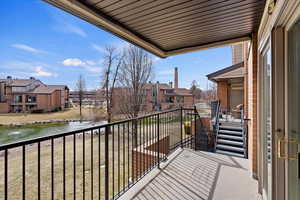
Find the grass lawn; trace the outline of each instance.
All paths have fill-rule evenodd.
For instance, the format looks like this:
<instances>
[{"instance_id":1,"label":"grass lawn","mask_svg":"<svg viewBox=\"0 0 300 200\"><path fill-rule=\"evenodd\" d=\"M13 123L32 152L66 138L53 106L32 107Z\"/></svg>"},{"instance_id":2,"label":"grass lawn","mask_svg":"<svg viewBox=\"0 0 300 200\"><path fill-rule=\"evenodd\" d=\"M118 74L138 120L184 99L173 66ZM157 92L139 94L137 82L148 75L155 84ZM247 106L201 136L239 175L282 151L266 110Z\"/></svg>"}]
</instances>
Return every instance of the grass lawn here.
<instances>
[{"instance_id":1,"label":"grass lawn","mask_svg":"<svg viewBox=\"0 0 300 200\"><path fill-rule=\"evenodd\" d=\"M21 123L31 122L38 121L55 120L76 119L80 119L80 116L79 109L69 109L67 110L58 112L44 113L34 113L30 114L22 113L13 113L1 114L0 117L0 124ZM83 108L82 111L83 115L83 119L92 119L94 116L94 111L91 109L87 108Z\"/></svg>"},{"instance_id":2,"label":"grass lawn","mask_svg":"<svg viewBox=\"0 0 300 200\"><path fill-rule=\"evenodd\" d=\"M83 135L76 135L76 161L75 165L76 173L76 198L82 200L84 188L86 199L98 199L100 193L102 200L104 197L104 182L105 178L104 173L105 169L104 164L104 159L105 139L104 135L93 135L93 140L90 134L86 133L84 147L83 144ZM109 175L110 185L109 189L111 197L116 194L130 183L132 174L132 135L124 125L116 125L114 129L114 134L109 134ZM8 150L8 199L21 199L22 195L22 149L20 147ZM26 166L25 174L26 180L26 199L37 199L38 177L38 157L37 144L26 145L26 154L25 158ZM51 199L51 145L50 141L41 142L41 199ZM63 139L59 138L54 140L53 152L54 158L54 199L63 199ZM66 136L66 151L65 155L66 175L66 199L73 199L74 175L74 136ZM170 146L180 141L180 122L171 122L166 124L162 123L160 127L160 137L170 135ZM148 124L138 128L138 135L139 145L154 137L156 132L154 124ZM4 159L3 152L0 152L0 199L4 199ZM93 188L93 198L90 196ZM85 153L85 159L82 158ZM85 181L82 180L85 175ZM93 179L92 176L92 168L93 170Z\"/></svg>"}]
</instances>

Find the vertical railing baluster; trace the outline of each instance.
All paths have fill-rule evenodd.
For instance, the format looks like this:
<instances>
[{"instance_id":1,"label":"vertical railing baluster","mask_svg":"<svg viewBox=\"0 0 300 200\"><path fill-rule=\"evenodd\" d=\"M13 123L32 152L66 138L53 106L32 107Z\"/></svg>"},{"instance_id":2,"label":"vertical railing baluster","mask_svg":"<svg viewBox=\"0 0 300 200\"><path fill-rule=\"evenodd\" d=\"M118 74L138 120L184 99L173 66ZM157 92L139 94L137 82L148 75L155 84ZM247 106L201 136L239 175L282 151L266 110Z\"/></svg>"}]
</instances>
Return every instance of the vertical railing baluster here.
<instances>
[{"instance_id":1,"label":"vertical railing baluster","mask_svg":"<svg viewBox=\"0 0 300 200\"><path fill-rule=\"evenodd\" d=\"M41 181L40 176L40 142L38 142L38 176L37 174L38 178L38 200L40 200L40 184L41 183L40 179Z\"/></svg>"},{"instance_id":2,"label":"vertical railing baluster","mask_svg":"<svg viewBox=\"0 0 300 200\"><path fill-rule=\"evenodd\" d=\"M23 145L22 148L22 199L25 200L25 196L26 186L25 188L26 184L25 185L26 181L26 177L25 174L26 176L25 172L26 168L25 169L26 165L25 167L26 162L25 164L26 159L25 157L26 151L25 153L26 148L25 150L25 145Z\"/></svg>"},{"instance_id":3,"label":"vertical railing baluster","mask_svg":"<svg viewBox=\"0 0 300 200\"><path fill-rule=\"evenodd\" d=\"M105 129L105 153L104 151L105 157L105 200L109 200L109 126L106 126Z\"/></svg>"},{"instance_id":4,"label":"vertical railing baluster","mask_svg":"<svg viewBox=\"0 0 300 200\"><path fill-rule=\"evenodd\" d=\"M194 108L194 126L195 130L194 139L193 145L194 143L194 150L196 150L196 145L198 136L197 135L197 110L195 105Z\"/></svg>"},{"instance_id":5,"label":"vertical railing baluster","mask_svg":"<svg viewBox=\"0 0 300 200\"><path fill-rule=\"evenodd\" d=\"M94 133L92 128L91 133L91 200L93 200L93 137Z\"/></svg>"},{"instance_id":6,"label":"vertical railing baluster","mask_svg":"<svg viewBox=\"0 0 300 200\"><path fill-rule=\"evenodd\" d=\"M160 168L160 154L159 156L160 152L160 143L159 145L160 141L160 126L159 128L160 117L158 113L157 115L157 163L159 170Z\"/></svg>"},{"instance_id":7,"label":"vertical railing baluster","mask_svg":"<svg viewBox=\"0 0 300 200\"><path fill-rule=\"evenodd\" d=\"M53 144L54 146L54 141L52 137L51 140L51 199L53 200L54 198L54 149Z\"/></svg>"},{"instance_id":8,"label":"vertical railing baluster","mask_svg":"<svg viewBox=\"0 0 300 200\"><path fill-rule=\"evenodd\" d=\"M118 194L120 191L120 126L118 123Z\"/></svg>"},{"instance_id":9,"label":"vertical railing baluster","mask_svg":"<svg viewBox=\"0 0 300 200\"><path fill-rule=\"evenodd\" d=\"M5 149L4 154L4 193L5 197L4 195L4 200L7 200L8 198L8 151L9 150Z\"/></svg>"},{"instance_id":10,"label":"vertical railing baluster","mask_svg":"<svg viewBox=\"0 0 300 200\"><path fill-rule=\"evenodd\" d=\"M98 199L100 200L101 198L101 129L98 129L98 197L99 197Z\"/></svg>"},{"instance_id":11,"label":"vertical railing baluster","mask_svg":"<svg viewBox=\"0 0 300 200\"><path fill-rule=\"evenodd\" d=\"M65 200L66 198L66 139L64 135L63 137L63 199Z\"/></svg>"},{"instance_id":12,"label":"vertical railing baluster","mask_svg":"<svg viewBox=\"0 0 300 200\"><path fill-rule=\"evenodd\" d=\"M112 190L113 196L114 196L115 176L115 157L114 159L115 152L114 145L115 147L114 143L115 145L114 133L115 129L114 131L114 126L112 126Z\"/></svg>"},{"instance_id":13,"label":"vertical railing baluster","mask_svg":"<svg viewBox=\"0 0 300 200\"><path fill-rule=\"evenodd\" d=\"M142 176L145 172L145 152L144 154L145 148L145 118L143 118L142 121L142 167L143 171L142 171L143 173Z\"/></svg>"},{"instance_id":14,"label":"vertical railing baluster","mask_svg":"<svg viewBox=\"0 0 300 200\"><path fill-rule=\"evenodd\" d=\"M126 151L125 144L125 123L123 123L123 134L122 132L123 138L123 147L122 152L123 150L123 177L122 175L123 179L123 187L122 192L125 188L125 149Z\"/></svg>"},{"instance_id":15,"label":"vertical railing baluster","mask_svg":"<svg viewBox=\"0 0 300 200\"><path fill-rule=\"evenodd\" d=\"M83 171L83 185L82 190L83 196L83 200L85 199L85 133L83 130L83 165L82 163L83 167L82 169Z\"/></svg>"},{"instance_id":16,"label":"vertical railing baluster","mask_svg":"<svg viewBox=\"0 0 300 200\"><path fill-rule=\"evenodd\" d=\"M143 163L142 162L143 158L142 149L142 119L139 119L139 149L140 149L139 153L140 157L139 162L140 166L139 167L139 178L141 177L143 173L142 168Z\"/></svg>"},{"instance_id":17,"label":"vertical railing baluster","mask_svg":"<svg viewBox=\"0 0 300 200\"><path fill-rule=\"evenodd\" d=\"M130 132L129 127L130 129L130 124L131 123L127 122L127 130L128 128L127 133L128 133L127 140L127 148L128 146L127 151L128 151L127 154L128 152L127 158L128 162L127 160L127 166L128 164L127 169L128 169L127 172L128 173L127 177L128 187L130 182L129 180L130 178L130 162L129 164L130 160L130 150L129 152L130 148Z\"/></svg>"},{"instance_id":18,"label":"vertical railing baluster","mask_svg":"<svg viewBox=\"0 0 300 200\"><path fill-rule=\"evenodd\" d=\"M183 147L183 109L181 105L180 110L180 136L181 138L180 143L182 149Z\"/></svg>"},{"instance_id":19,"label":"vertical railing baluster","mask_svg":"<svg viewBox=\"0 0 300 200\"><path fill-rule=\"evenodd\" d=\"M149 152L148 147L149 149L149 117L147 117L146 120L146 140L147 154L147 159L146 163L147 162L146 164L147 172L149 171L149 156L150 158L149 154L150 156Z\"/></svg>"},{"instance_id":20,"label":"vertical railing baluster","mask_svg":"<svg viewBox=\"0 0 300 200\"><path fill-rule=\"evenodd\" d=\"M76 134L74 134L73 137L73 194L74 200L76 200Z\"/></svg>"}]
</instances>

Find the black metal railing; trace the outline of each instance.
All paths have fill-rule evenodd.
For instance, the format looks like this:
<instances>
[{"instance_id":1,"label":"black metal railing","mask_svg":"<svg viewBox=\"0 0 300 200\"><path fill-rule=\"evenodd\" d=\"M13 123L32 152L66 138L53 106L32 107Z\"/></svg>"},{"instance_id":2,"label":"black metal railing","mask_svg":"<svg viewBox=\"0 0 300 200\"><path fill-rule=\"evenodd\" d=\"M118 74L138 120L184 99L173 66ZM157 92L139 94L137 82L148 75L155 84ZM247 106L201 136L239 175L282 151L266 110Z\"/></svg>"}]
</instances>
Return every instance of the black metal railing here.
<instances>
[{"instance_id":1,"label":"black metal railing","mask_svg":"<svg viewBox=\"0 0 300 200\"><path fill-rule=\"evenodd\" d=\"M184 124L192 122L195 118L195 109L191 108L179 108L172 110L139 117L135 119L126 120L79 130L13 143L0 146L0 199L111 199L116 199L131 187L150 171L155 167L159 167L160 163L164 161L168 155L178 147L193 147L194 137L191 130L188 130L189 126L184 126ZM190 129L194 128L190 125Z\"/></svg>"},{"instance_id":2,"label":"black metal railing","mask_svg":"<svg viewBox=\"0 0 300 200\"><path fill-rule=\"evenodd\" d=\"M217 101L213 101L211 104L212 112L211 110L211 115L212 119L214 119L213 129L214 137L214 150L216 151L217 138L219 130L219 125L220 121L219 123L220 113L220 102L218 99Z\"/></svg>"}]
</instances>

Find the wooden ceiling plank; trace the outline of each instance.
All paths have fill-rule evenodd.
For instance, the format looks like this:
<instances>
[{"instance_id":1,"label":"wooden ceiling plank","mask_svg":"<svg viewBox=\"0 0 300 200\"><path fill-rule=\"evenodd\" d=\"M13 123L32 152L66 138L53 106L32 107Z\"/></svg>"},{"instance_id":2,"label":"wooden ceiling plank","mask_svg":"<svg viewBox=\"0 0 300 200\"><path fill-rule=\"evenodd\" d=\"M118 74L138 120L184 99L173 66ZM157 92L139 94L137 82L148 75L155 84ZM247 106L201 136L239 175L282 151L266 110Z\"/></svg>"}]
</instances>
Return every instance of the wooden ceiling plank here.
<instances>
[{"instance_id":1,"label":"wooden ceiling plank","mask_svg":"<svg viewBox=\"0 0 300 200\"><path fill-rule=\"evenodd\" d=\"M222 25L233 23L237 21L240 22L240 20L249 20L247 21L249 24L249 21L260 19L260 17L258 16L253 16L246 15L242 16L237 17L239 18L233 17L229 18L225 18L222 20L216 22L196 24L190 24L186 26L182 26L181 25L180 30L176 29L168 29L158 30L160 31L155 30L150 32L144 32L145 37L150 38L148 37L153 37L158 36L156 37L161 37L165 35L180 33L185 32L193 31L195 30L200 31L209 27L213 26L217 27L218 26L224 26ZM247 22L245 21L244 21L242 22Z\"/></svg>"},{"instance_id":2,"label":"wooden ceiling plank","mask_svg":"<svg viewBox=\"0 0 300 200\"><path fill-rule=\"evenodd\" d=\"M250 14L248 15L252 15L254 14L259 15L259 12L253 12L252 10L246 9L249 7L235 7L237 8L229 9L225 9L221 11L215 12L207 15L203 15L195 16L195 18L184 19L180 19L175 21L172 23L164 23L160 25L156 26L155 25L151 26L147 26L144 28L132 26L131 28L141 31L139 32L145 32L151 30L158 30L161 28L165 29L170 28L178 27L179 26L186 25L190 23L194 23L196 20L199 24L202 22L209 22L210 20L214 20L215 18L219 18L223 16L225 17L229 15L230 16L235 16L237 17L243 13ZM254 5L253 10L258 11L263 11L264 8L262 8L259 6L255 6Z\"/></svg>"},{"instance_id":3,"label":"wooden ceiling plank","mask_svg":"<svg viewBox=\"0 0 300 200\"><path fill-rule=\"evenodd\" d=\"M174 11L169 11L169 9L165 9L162 11L166 12L162 15L156 12L148 15L146 15L143 17L138 17L132 20L129 20L117 19L121 22L127 24L125 25L133 26L141 28L140 25L151 23L151 25L152 25L163 23L172 20L174 20L186 18L191 16L195 17L198 15L204 16L208 14L220 11L226 9L231 9L237 7L238 7L249 4L258 4L257 0L233 0L229 1L221 0L214 0L216 1L203 2L202 4L200 3L195 6L185 8ZM203 4L207 4L204 7ZM155 23L153 24L153 22L157 22Z\"/></svg>"},{"instance_id":4,"label":"wooden ceiling plank","mask_svg":"<svg viewBox=\"0 0 300 200\"><path fill-rule=\"evenodd\" d=\"M126 23L125 25L135 30L139 30L141 32L151 29L164 28L177 26L178 24L182 24L183 22L188 23L195 20L199 19L199 21L203 19L210 19L207 17L221 14L228 13L228 11L236 12L240 10L248 11L251 13L255 13L256 9L260 8L257 4L257 3L253 4L238 5L232 8L227 7L223 7L216 10L213 10L205 12L198 13L193 15L194 14L189 15L185 17L182 16L178 18L179 17L174 17L173 19L169 19L168 21L161 22L161 24L160 25L157 21L153 21L152 23L145 24L142 26L128 26Z\"/></svg>"}]
</instances>

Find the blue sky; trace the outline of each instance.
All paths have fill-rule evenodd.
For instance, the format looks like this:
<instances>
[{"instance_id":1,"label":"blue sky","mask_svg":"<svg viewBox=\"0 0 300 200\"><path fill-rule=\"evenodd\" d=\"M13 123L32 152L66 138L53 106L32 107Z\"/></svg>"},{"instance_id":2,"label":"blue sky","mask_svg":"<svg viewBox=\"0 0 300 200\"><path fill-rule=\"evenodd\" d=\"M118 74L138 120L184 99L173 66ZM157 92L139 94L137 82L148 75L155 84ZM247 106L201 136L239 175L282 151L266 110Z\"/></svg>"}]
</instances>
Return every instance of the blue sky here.
<instances>
[{"instance_id":1,"label":"blue sky","mask_svg":"<svg viewBox=\"0 0 300 200\"><path fill-rule=\"evenodd\" d=\"M100 86L100 78L102 67L103 48L108 44L120 47L124 46L123 40L65 12L58 9L40 0L9 0L2 3L0 9L1 16L0 25L1 29L0 42L0 79L10 75L16 78L26 78L33 76L41 80L47 84L66 84L73 90L80 73L84 76L88 89L96 88ZM231 50L229 46L206 50L174 56L164 59L155 59L155 76L154 81L166 82L173 81L173 75L174 67L179 67L179 87L190 87L192 81L196 80L202 89L206 89L208 82L205 75L227 66L231 65Z\"/></svg>"}]
</instances>

